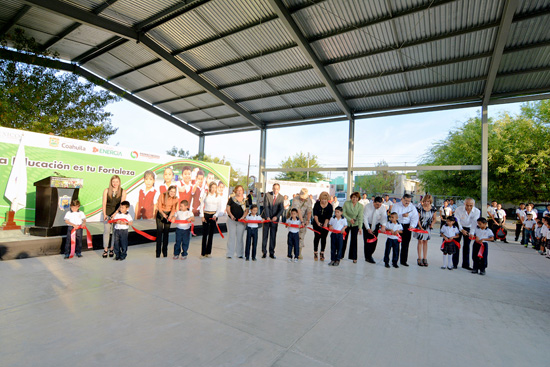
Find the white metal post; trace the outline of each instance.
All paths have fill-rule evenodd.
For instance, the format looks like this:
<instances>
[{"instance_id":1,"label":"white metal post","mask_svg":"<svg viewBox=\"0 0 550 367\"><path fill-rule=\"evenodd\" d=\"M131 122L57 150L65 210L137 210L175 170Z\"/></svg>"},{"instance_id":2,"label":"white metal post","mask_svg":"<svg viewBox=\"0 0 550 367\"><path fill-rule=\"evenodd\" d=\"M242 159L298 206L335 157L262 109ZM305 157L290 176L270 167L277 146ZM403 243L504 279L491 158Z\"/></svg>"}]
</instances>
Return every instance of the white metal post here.
<instances>
[{"instance_id":1,"label":"white metal post","mask_svg":"<svg viewBox=\"0 0 550 367\"><path fill-rule=\"evenodd\" d=\"M260 132L261 132L260 144L260 148L259 171L259 181L262 185L262 192L266 193L266 188L267 174L265 170L266 166L266 154L267 130L263 127Z\"/></svg>"},{"instance_id":2,"label":"white metal post","mask_svg":"<svg viewBox=\"0 0 550 367\"><path fill-rule=\"evenodd\" d=\"M487 217L488 190L488 109L487 105L482 105L481 128L481 204L480 202L482 216Z\"/></svg>"},{"instance_id":3,"label":"white metal post","mask_svg":"<svg viewBox=\"0 0 550 367\"><path fill-rule=\"evenodd\" d=\"M200 135L199 138L199 145L198 153L201 158L204 154L205 142L205 137L204 135Z\"/></svg>"},{"instance_id":4,"label":"white metal post","mask_svg":"<svg viewBox=\"0 0 550 367\"><path fill-rule=\"evenodd\" d=\"M354 143L355 123L355 119L349 119L349 131L348 152L348 156L347 179L347 199L349 199L353 189L353 173L352 169L354 164Z\"/></svg>"}]
</instances>

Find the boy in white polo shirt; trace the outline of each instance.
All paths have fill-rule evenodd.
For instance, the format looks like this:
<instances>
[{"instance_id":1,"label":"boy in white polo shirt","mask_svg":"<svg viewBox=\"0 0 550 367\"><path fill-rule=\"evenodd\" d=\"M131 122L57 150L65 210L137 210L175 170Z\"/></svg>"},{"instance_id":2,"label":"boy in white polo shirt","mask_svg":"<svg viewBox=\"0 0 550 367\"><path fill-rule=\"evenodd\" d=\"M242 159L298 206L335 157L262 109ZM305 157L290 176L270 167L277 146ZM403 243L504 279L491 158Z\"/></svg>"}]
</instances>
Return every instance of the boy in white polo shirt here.
<instances>
[{"instance_id":1,"label":"boy in white polo shirt","mask_svg":"<svg viewBox=\"0 0 550 367\"><path fill-rule=\"evenodd\" d=\"M122 201L120 205L119 210L112 219L116 221L114 226L115 232L114 248L115 256L115 260L125 260L127 255L128 241L128 229L131 224L133 220L132 216L128 212L128 210L130 205L128 201Z\"/></svg>"},{"instance_id":2,"label":"boy in white polo shirt","mask_svg":"<svg viewBox=\"0 0 550 367\"><path fill-rule=\"evenodd\" d=\"M82 257L81 250L82 252L82 235L83 229L78 227L85 225L86 217L84 213L79 210L80 206L80 200L72 200L70 207L70 211L66 213L64 217L65 223L69 226L68 228L65 247L65 254L64 258L69 259L71 255L71 233L74 228L76 232L75 245L75 253L77 257Z\"/></svg>"},{"instance_id":3,"label":"boy in white polo shirt","mask_svg":"<svg viewBox=\"0 0 550 367\"><path fill-rule=\"evenodd\" d=\"M259 223L247 223L246 233L246 237L245 254L246 261L249 261L250 256L250 252L252 252L252 261L256 261L256 256L258 235L258 231ZM254 204L250 206L250 213L246 216L245 221L262 221L263 219L258 213L258 206Z\"/></svg>"},{"instance_id":4,"label":"boy in white polo shirt","mask_svg":"<svg viewBox=\"0 0 550 367\"><path fill-rule=\"evenodd\" d=\"M480 275L485 275L485 271L487 263L488 249L488 241L494 241L494 236L493 232L489 229L487 221L484 217L480 217L477 221L477 226L471 234L475 238L474 241L472 256L473 256L473 268L472 273L477 274L479 269ZM481 244L483 244L484 248L482 252L482 257L478 256L481 248Z\"/></svg>"}]
</instances>

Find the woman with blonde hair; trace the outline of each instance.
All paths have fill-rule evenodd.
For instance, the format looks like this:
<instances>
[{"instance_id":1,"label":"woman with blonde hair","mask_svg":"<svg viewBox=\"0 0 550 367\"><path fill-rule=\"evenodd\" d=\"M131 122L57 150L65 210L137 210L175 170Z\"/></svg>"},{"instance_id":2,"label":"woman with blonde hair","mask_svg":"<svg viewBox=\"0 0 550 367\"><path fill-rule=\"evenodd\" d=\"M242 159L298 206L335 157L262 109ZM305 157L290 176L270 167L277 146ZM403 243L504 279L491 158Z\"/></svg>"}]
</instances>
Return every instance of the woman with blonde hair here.
<instances>
[{"instance_id":1,"label":"woman with blonde hair","mask_svg":"<svg viewBox=\"0 0 550 367\"><path fill-rule=\"evenodd\" d=\"M246 224L238 221L245 218L248 215L247 200L244 194L244 189L242 185L237 185L233 191L233 195L228 200L226 208L226 212L228 216L227 225L228 238L227 241L227 258L232 258L236 252L238 258L244 258L244 233L246 228Z\"/></svg>"},{"instance_id":2,"label":"woman with blonde hair","mask_svg":"<svg viewBox=\"0 0 550 367\"><path fill-rule=\"evenodd\" d=\"M418 229L426 231L429 233L413 233L414 238L418 239L418 243L417 248L418 254L417 265L426 267L428 266L427 257L427 248L428 240L431 238L430 233L436 220L436 214L437 210L433 204L433 199L431 195L427 194L422 199L420 204L417 209L419 214L418 225Z\"/></svg>"},{"instance_id":3,"label":"woman with blonde hair","mask_svg":"<svg viewBox=\"0 0 550 367\"><path fill-rule=\"evenodd\" d=\"M111 219L118 210L121 202L126 200L126 190L121 187L121 178L117 175L113 175L110 180L109 187L104 190L102 200L102 205L104 225L103 242L104 252L102 255L103 258L114 256L113 245L113 240L110 241L110 236L112 232L113 224L107 222Z\"/></svg>"},{"instance_id":4,"label":"woman with blonde hair","mask_svg":"<svg viewBox=\"0 0 550 367\"><path fill-rule=\"evenodd\" d=\"M333 214L333 208L329 201L330 197L327 192L322 192L319 196L319 200L315 204L313 208L313 229L318 232L314 232L314 260L318 261L318 252L319 242L321 242L320 260L324 262L324 253L326 245L328 230L324 229L323 227L327 228L330 220Z\"/></svg>"}]
</instances>

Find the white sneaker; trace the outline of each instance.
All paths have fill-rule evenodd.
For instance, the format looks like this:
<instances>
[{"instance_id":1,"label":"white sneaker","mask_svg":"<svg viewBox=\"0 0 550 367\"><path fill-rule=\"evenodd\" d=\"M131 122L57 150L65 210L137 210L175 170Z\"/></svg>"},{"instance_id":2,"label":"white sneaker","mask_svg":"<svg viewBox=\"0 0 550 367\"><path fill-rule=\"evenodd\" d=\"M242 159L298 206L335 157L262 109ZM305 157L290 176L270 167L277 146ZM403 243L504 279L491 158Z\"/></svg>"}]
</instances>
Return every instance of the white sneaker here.
<instances>
[{"instance_id":1,"label":"white sneaker","mask_svg":"<svg viewBox=\"0 0 550 367\"><path fill-rule=\"evenodd\" d=\"M298 262L298 258L296 258L295 257L294 262Z\"/></svg>"},{"instance_id":2,"label":"white sneaker","mask_svg":"<svg viewBox=\"0 0 550 367\"><path fill-rule=\"evenodd\" d=\"M292 258L290 258L289 257L288 262L293 262Z\"/></svg>"}]
</instances>

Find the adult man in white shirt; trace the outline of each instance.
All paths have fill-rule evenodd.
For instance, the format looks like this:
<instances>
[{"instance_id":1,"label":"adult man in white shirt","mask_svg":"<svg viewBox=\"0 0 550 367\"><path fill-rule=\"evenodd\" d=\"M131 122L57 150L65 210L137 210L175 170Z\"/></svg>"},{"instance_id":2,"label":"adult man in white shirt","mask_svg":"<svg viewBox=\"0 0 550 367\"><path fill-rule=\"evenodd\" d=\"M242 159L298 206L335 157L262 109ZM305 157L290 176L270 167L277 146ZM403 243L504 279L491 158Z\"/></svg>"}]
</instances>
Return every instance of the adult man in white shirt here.
<instances>
[{"instance_id":1,"label":"adult man in white shirt","mask_svg":"<svg viewBox=\"0 0 550 367\"><path fill-rule=\"evenodd\" d=\"M386 208L383 204L383 201L381 197L376 197L373 202L365 205L363 217L363 233L364 247L365 261L374 264L376 264L372 256L377 246L377 239L379 231L385 232L385 227L387 223L387 217ZM376 239L374 242L368 243L367 240L371 240Z\"/></svg>"},{"instance_id":2,"label":"adult man in white shirt","mask_svg":"<svg viewBox=\"0 0 550 367\"><path fill-rule=\"evenodd\" d=\"M473 270L470 266L469 260L470 244L469 233L475 229L477 225L477 219L481 216L480 210L474 207L476 201L472 198L468 198L464 201L464 205L457 208L455 212L455 216L457 220L457 224L461 234L458 240L459 243L461 239L463 239L462 254L463 252L462 267L469 270ZM453 265L455 269L457 268L460 255L459 256L460 250L453 254ZM477 256L477 254L473 254L473 256Z\"/></svg>"},{"instance_id":3,"label":"adult man in white shirt","mask_svg":"<svg viewBox=\"0 0 550 367\"><path fill-rule=\"evenodd\" d=\"M401 265L409 267L408 263L407 265L409 244L411 239L411 233L408 228L416 228L418 224L419 220L418 210L411 204L412 196L408 194L404 194L402 199L400 202L393 205L391 211L398 214L398 222L403 226L402 241L401 243L400 260Z\"/></svg>"}]
</instances>

